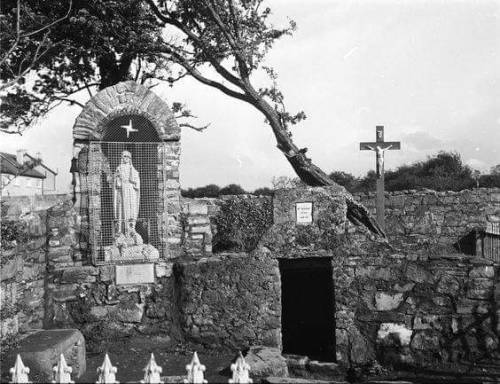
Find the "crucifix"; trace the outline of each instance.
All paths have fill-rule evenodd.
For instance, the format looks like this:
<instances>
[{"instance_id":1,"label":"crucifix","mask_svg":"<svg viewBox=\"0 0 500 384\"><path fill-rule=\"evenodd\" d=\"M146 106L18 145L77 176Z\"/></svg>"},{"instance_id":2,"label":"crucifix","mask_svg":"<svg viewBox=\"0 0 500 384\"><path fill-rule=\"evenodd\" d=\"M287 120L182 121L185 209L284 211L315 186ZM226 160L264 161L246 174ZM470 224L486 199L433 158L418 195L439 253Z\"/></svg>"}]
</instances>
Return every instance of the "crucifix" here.
<instances>
[{"instance_id":1,"label":"crucifix","mask_svg":"<svg viewBox=\"0 0 500 384\"><path fill-rule=\"evenodd\" d=\"M384 126L376 126L376 142L360 142L360 150L368 150L375 151L376 155L376 173L377 177L376 182L376 209L377 221L382 228L385 229L385 219L384 210L385 206L384 189L384 154L385 150L400 150L400 142L384 142Z\"/></svg>"}]
</instances>

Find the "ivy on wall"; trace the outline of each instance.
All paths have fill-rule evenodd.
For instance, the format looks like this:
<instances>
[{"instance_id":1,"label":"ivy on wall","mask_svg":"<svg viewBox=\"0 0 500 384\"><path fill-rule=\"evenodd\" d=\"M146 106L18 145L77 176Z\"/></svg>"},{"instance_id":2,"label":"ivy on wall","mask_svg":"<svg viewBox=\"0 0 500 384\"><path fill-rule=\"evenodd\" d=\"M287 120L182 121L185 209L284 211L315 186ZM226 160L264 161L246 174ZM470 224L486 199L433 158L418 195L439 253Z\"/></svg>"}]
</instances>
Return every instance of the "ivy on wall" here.
<instances>
[{"instance_id":1,"label":"ivy on wall","mask_svg":"<svg viewBox=\"0 0 500 384\"><path fill-rule=\"evenodd\" d=\"M1 250L9 250L15 248L19 244L26 242L28 239L28 232L25 223L19 221L9 220L2 220L1 227Z\"/></svg>"},{"instance_id":2,"label":"ivy on wall","mask_svg":"<svg viewBox=\"0 0 500 384\"><path fill-rule=\"evenodd\" d=\"M264 198L235 198L222 201L219 212L213 220L216 229L216 233L213 239L213 252L233 251L235 252L240 251L248 252L255 249L260 239L273 222L273 213L272 200L266 197Z\"/></svg>"}]
</instances>

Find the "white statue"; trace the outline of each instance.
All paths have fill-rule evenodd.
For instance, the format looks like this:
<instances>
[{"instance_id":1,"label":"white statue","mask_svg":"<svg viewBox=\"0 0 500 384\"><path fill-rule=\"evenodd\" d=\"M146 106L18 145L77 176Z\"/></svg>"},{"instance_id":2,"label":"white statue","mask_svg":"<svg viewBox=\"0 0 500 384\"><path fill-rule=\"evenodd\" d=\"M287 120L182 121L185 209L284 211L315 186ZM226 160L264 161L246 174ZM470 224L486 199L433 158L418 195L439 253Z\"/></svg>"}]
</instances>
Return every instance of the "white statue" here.
<instances>
[{"instance_id":1,"label":"white statue","mask_svg":"<svg viewBox=\"0 0 500 384\"><path fill-rule=\"evenodd\" d=\"M132 157L130 151L123 151L121 155L121 161L116 170L113 176L114 212L114 217L118 224L118 235L123 234L126 236L136 236L135 227L139 212L140 194L140 180L139 175L132 163Z\"/></svg>"},{"instance_id":2,"label":"white statue","mask_svg":"<svg viewBox=\"0 0 500 384\"><path fill-rule=\"evenodd\" d=\"M384 154L385 150L389 150L392 146L392 143L391 145L384 147L382 147L378 145L374 148L373 146L367 145L366 146L367 148L376 152L376 170L377 178L379 178L382 176L384 169Z\"/></svg>"}]
</instances>

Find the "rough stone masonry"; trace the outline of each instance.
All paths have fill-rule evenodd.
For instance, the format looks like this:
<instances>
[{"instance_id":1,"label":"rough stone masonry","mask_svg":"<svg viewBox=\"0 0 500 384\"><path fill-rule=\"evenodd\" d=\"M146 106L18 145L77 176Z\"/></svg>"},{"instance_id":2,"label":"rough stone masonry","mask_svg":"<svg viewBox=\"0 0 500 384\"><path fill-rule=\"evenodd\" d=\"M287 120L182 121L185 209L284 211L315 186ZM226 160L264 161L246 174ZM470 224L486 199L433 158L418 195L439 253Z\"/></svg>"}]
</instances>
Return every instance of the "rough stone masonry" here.
<instances>
[{"instance_id":1,"label":"rough stone masonry","mask_svg":"<svg viewBox=\"0 0 500 384\"><path fill-rule=\"evenodd\" d=\"M354 227L346 221L346 204L337 188L306 188L276 191L272 198L243 196L195 200L181 199L178 170L180 149L179 129L166 105L150 91L129 81L102 91L91 100L77 120L74 130L75 146L78 150L79 180L77 204L73 205L70 195L49 208L23 215L7 200L3 212L15 222L22 222L26 236L2 255L2 302L8 303L12 310L2 312L2 341L39 326L46 328L76 328L84 333L89 351L104 349L108 340L132 334L160 335L173 341L189 341L215 348L236 350L256 345L283 347L283 326L282 277L279 267L280 260L321 259L331 266L331 285L334 310L331 315L332 358L345 368L375 364L437 367L448 364L498 358L499 270L496 255L484 255L478 246L487 227L500 221L500 189L480 189L458 193L402 192L386 195L388 233L390 245L378 241L362 229ZM158 239L159 258L155 260L107 260L101 256L111 237L103 234L106 220L106 171L116 166L105 162L106 153L98 148L112 131L112 121L123 116L140 116L150 122L152 141L158 148L153 161L142 163L155 179L150 184L157 206L145 216L144 236ZM145 272L138 280L117 280L117 270L125 268ZM358 197L368 206L374 207L372 195ZM133 140L124 139L119 145L136 148Z\"/></svg>"}]
</instances>

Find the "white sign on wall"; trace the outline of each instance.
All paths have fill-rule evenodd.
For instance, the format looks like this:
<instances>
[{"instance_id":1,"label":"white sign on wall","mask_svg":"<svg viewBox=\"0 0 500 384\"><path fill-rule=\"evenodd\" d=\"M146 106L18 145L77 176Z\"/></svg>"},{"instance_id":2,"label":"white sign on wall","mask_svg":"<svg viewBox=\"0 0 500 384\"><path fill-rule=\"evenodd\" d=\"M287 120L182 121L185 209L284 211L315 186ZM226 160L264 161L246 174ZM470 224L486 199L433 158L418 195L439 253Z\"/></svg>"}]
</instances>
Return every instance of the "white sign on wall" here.
<instances>
[{"instance_id":1,"label":"white sign on wall","mask_svg":"<svg viewBox=\"0 0 500 384\"><path fill-rule=\"evenodd\" d=\"M299 202L301 203L296 203L296 223L299 224L311 224L313 220L312 214L313 204L312 202Z\"/></svg>"},{"instance_id":2,"label":"white sign on wall","mask_svg":"<svg viewBox=\"0 0 500 384\"><path fill-rule=\"evenodd\" d=\"M150 263L146 264L136 264L120 265L116 265L116 284L135 284L154 283L154 264Z\"/></svg>"}]
</instances>

